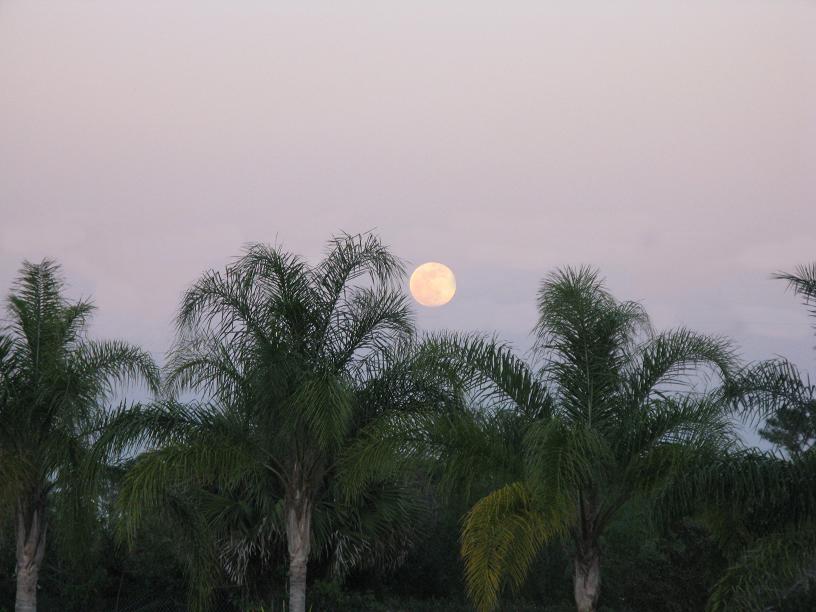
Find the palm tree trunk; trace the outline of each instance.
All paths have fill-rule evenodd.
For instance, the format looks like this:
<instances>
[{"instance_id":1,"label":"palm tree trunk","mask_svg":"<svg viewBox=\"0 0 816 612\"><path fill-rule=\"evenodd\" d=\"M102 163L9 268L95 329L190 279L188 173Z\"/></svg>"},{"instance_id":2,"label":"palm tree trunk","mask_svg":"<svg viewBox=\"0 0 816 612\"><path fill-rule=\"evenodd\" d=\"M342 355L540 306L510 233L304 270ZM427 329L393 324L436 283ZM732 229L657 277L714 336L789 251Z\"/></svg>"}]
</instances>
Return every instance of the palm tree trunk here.
<instances>
[{"instance_id":1,"label":"palm tree trunk","mask_svg":"<svg viewBox=\"0 0 816 612\"><path fill-rule=\"evenodd\" d=\"M303 491L297 491L287 500L286 509L286 525L289 560L289 607L288 612L306 612L306 593L307 565L310 552L311 526L311 503Z\"/></svg>"},{"instance_id":2,"label":"palm tree trunk","mask_svg":"<svg viewBox=\"0 0 816 612\"><path fill-rule=\"evenodd\" d=\"M578 544L574 561L574 595L576 606L578 612L596 612L600 591L600 548L596 541L589 540Z\"/></svg>"},{"instance_id":3,"label":"palm tree trunk","mask_svg":"<svg viewBox=\"0 0 816 612\"><path fill-rule=\"evenodd\" d=\"M16 561L16 593L15 612L36 612L37 606L37 590L39 570L44 557L46 538L45 509L43 503L36 503L28 507L20 503L17 508Z\"/></svg>"}]
</instances>

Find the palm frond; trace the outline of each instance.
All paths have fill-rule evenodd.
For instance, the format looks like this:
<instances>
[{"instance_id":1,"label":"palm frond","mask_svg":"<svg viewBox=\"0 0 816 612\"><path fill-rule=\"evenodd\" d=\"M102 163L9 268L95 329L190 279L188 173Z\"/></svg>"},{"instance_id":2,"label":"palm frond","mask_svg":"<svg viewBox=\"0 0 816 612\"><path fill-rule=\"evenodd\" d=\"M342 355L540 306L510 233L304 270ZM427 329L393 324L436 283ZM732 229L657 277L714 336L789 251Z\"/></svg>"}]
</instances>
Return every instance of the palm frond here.
<instances>
[{"instance_id":1,"label":"palm frond","mask_svg":"<svg viewBox=\"0 0 816 612\"><path fill-rule=\"evenodd\" d=\"M634 302L617 302L607 290L597 271L585 267L577 269L567 268L555 272L544 280L538 295L539 319L535 328L535 354L545 361L544 373L558 388L560 408L573 420L591 421L605 419L615 407L606 400L620 388L621 370L640 334L651 334L651 329L647 315L641 306Z\"/></svg>"},{"instance_id":2,"label":"palm frond","mask_svg":"<svg viewBox=\"0 0 816 612\"><path fill-rule=\"evenodd\" d=\"M809 307L811 314L816 315L816 262L809 265L802 265L797 267L794 273L787 273L781 272L774 274L774 278L786 281L789 287L794 293L803 299L805 306Z\"/></svg>"},{"instance_id":3,"label":"palm frond","mask_svg":"<svg viewBox=\"0 0 816 612\"><path fill-rule=\"evenodd\" d=\"M804 524L816 513L816 489L813 485L814 463L816 456L807 456L794 462L784 460L773 454L749 449L724 453L715 448L701 449L690 458L683 471L677 474L671 485L661 492L657 505L658 515L667 520L684 514L690 515L704 510L714 512L727 512L732 525L742 521L746 529L755 530L774 523L791 525Z\"/></svg>"},{"instance_id":4,"label":"palm frond","mask_svg":"<svg viewBox=\"0 0 816 612\"><path fill-rule=\"evenodd\" d=\"M193 402L186 404L171 400L167 400L143 404L122 404L115 410L109 412L100 424L99 433L94 445L94 451L99 459L113 460L121 457L132 451L146 450L180 442L196 435L206 421L207 415L216 413L216 407Z\"/></svg>"},{"instance_id":5,"label":"palm frond","mask_svg":"<svg viewBox=\"0 0 816 612\"><path fill-rule=\"evenodd\" d=\"M446 367L449 380L459 380L464 386L472 401L507 407L507 401L512 408L521 411L530 418L544 418L552 412L553 404L548 388L542 384L530 367L505 344L479 335L465 334L443 334L430 335L424 341L421 351L436 363L436 367Z\"/></svg>"},{"instance_id":6,"label":"palm frond","mask_svg":"<svg viewBox=\"0 0 816 612\"><path fill-rule=\"evenodd\" d=\"M803 528L774 533L759 539L749 546L731 566L713 588L707 607L710 612L725 612L729 610L760 611L771 609L780 604L797 591L806 589L816 581L816 526L809 525Z\"/></svg>"},{"instance_id":7,"label":"palm frond","mask_svg":"<svg viewBox=\"0 0 816 612\"><path fill-rule=\"evenodd\" d=\"M341 458L339 475L343 489L353 496L373 482L396 478L410 468L432 474L443 494L456 493L468 498L477 482L506 482L519 477L523 470L523 459L517 452L526 426L522 425L523 418L511 413L494 415L463 412L392 412L372 421L348 447Z\"/></svg>"},{"instance_id":8,"label":"palm frond","mask_svg":"<svg viewBox=\"0 0 816 612\"><path fill-rule=\"evenodd\" d=\"M116 389L115 385L144 382L152 393L159 393L160 377L159 370L153 359L146 351L122 341L88 341L81 344L72 356L70 375L77 381L93 380L97 399L108 398Z\"/></svg>"},{"instance_id":9,"label":"palm frond","mask_svg":"<svg viewBox=\"0 0 816 612\"><path fill-rule=\"evenodd\" d=\"M371 352L381 352L394 344L409 337L414 333L411 309L406 295L403 290L358 288L350 293L346 299L336 304L327 333L326 340L330 360L339 371L344 371L354 356Z\"/></svg>"},{"instance_id":10,"label":"palm frond","mask_svg":"<svg viewBox=\"0 0 816 612\"><path fill-rule=\"evenodd\" d=\"M225 337L249 333L259 342L270 342L269 331L261 317L264 311L262 297L251 276L242 275L235 267L228 267L224 274L212 270L207 272L185 293L177 318L177 325L181 336L198 326L217 330L218 335Z\"/></svg>"},{"instance_id":11,"label":"palm frond","mask_svg":"<svg viewBox=\"0 0 816 612\"><path fill-rule=\"evenodd\" d=\"M234 282L242 284L246 289L257 309L256 314L270 332L282 333L291 337L308 337L311 333L316 333L319 322L315 319L317 303L314 289L311 284L312 270L302 258L294 254L285 252L279 248L258 243L249 244L246 252L227 273L235 278Z\"/></svg>"},{"instance_id":12,"label":"palm frond","mask_svg":"<svg viewBox=\"0 0 816 612\"><path fill-rule=\"evenodd\" d=\"M55 325L61 319L60 315L68 305L62 294L65 285L59 265L52 260L46 259L38 264L24 261L12 289L12 293L8 298L9 328L19 337L25 339L29 350L36 361L43 349L51 345L55 340L54 336L61 326Z\"/></svg>"},{"instance_id":13,"label":"palm frond","mask_svg":"<svg viewBox=\"0 0 816 612\"><path fill-rule=\"evenodd\" d=\"M331 312L345 289L351 282L362 276L367 276L371 282L387 285L402 277L405 272L403 263L392 254L386 245L373 232L354 235L342 234L329 240L325 258L315 270L316 284L321 288L326 312Z\"/></svg>"},{"instance_id":14,"label":"palm frond","mask_svg":"<svg viewBox=\"0 0 816 612\"><path fill-rule=\"evenodd\" d=\"M721 379L726 380L732 376L736 367L736 360L733 347L729 341L723 338L701 335L683 328L658 334L649 340L636 352L632 361L624 371L624 384L629 395L628 403L633 406L640 406L658 393L664 394L668 391L690 387L700 375L702 367L711 367Z\"/></svg>"},{"instance_id":15,"label":"palm frond","mask_svg":"<svg viewBox=\"0 0 816 612\"><path fill-rule=\"evenodd\" d=\"M223 486L231 486L241 481L255 477L259 466L254 460L250 449L242 448L212 436L203 436L200 440L188 441L183 445L167 446L140 454L126 474L117 503L124 520L123 524L124 532L131 542L146 514L162 506L173 492L191 486L207 486L217 482Z\"/></svg>"},{"instance_id":16,"label":"palm frond","mask_svg":"<svg viewBox=\"0 0 816 612\"><path fill-rule=\"evenodd\" d=\"M250 356L246 354L247 350L241 343L235 342L228 344L221 338L207 331L187 334L176 342L169 354L165 368L167 373L164 387L172 395L188 390L194 390L209 398L217 397L223 401L228 401L237 399L248 382L246 368Z\"/></svg>"},{"instance_id":17,"label":"palm frond","mask_svg":"<svg viewBox=\"0 0 816 612\"><path fill-rule=\"evenodd\" d=\"M291 399L291 410L287 411L286 421L293 423L284 429L291 431L297 430L299 423L303 423L311 438L324 450L336 450L348 434L352 423L354 404L352 391L339 379L329 373L304 380Z\"/></svg>"},{"instance_id":18,"label":"palm frond","mask_svg":"<svg viewBox=\"0 0 816 612\"><path fill-rule=\"evenodd\" d=\"M816 401L816 385L792 363L784 359L780 358L748 365L738 372L730 381L726 389L727 395L737 413L750 422L755 422L773 415L780 410L808 405Z\"/></svg>"},{"instance_id":19,"label":"palm frond","mask_svg":"<svg viewBox=\"0 0 816 612\"><path fill-rule=\"evenodd\" d=\"M568 424L557 417L547 421L537 421L530 426L524 439L525 465L525 480L529 489L548 506L563 508L575 503L578 493L592 486L601 469L615 470L616 458L608 443L597 430L585 426Z\"/></svg>"},{"instance_id":20,"label":"palm frond","mask_svg":"<svg viewBox=\"0 0 816 612\"><path fill-rule=\"evenodd\" d=\"M465 576L468 593L479 611L488 611L496 608L502 588L506 582L517 588L523 584L533 560L547 541L566 532L569 525L568 518L555 512L542 511L535 506L532 496L523 483L514 482L496 490L476 503L464 518L462 532L462 555L465 562Z\"/></svg>"}]
</instances>

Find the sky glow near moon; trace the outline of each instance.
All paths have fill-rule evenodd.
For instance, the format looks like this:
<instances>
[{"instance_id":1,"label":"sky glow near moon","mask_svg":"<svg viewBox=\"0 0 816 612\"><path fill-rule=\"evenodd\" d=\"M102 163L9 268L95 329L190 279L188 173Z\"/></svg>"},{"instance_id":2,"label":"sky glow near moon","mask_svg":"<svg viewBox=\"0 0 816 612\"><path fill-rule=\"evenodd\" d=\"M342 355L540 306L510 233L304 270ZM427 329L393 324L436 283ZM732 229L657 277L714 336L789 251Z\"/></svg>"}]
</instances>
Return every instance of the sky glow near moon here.
<instances>
[{"instance_id":1,"label":"sky glow near moon","mask_svg":"<svg viewBox=\"0 0 816 612\"><path fill-rule=\"evenodd\" d=\"M490 2L390 3L364 0L332 8L332 3L179 0L175 2L3 2L0 22L0 291L7 292L23 259L55 258L63 264L73 297L91 296L99 307L91 332L97 337L129 340L164 360L180 291L208 268L221 269L249 242L278 243L312 261L319 260L329 235L375 228L397 257L420 264L428 257L454 264L461 287L451 308L421 308L416 325L423 331L486 331L526 352L537 316L535 294L542 277L560 265L598 265L615 297L643 302L659 330L679 326L733 338L747 361L781 354L812 373L815 363L808 311L769 274L813 261L816 218L816 7L810 2L584 2L513 3L512 9Z\"/></svg>"},{"instance_id":2,"label":"sky glow near moon","mask_svg":"<svg viewBox=\"0 0 816 612\"><path fill-rule=\"evenodd\" d=\"M437 307L449 303L456 293L456 279L451 269L445 265L437 262L428 262L416 267L410 278L409 285L412 296L419 304L429 307Z\"/></svg>"}]
</instances>

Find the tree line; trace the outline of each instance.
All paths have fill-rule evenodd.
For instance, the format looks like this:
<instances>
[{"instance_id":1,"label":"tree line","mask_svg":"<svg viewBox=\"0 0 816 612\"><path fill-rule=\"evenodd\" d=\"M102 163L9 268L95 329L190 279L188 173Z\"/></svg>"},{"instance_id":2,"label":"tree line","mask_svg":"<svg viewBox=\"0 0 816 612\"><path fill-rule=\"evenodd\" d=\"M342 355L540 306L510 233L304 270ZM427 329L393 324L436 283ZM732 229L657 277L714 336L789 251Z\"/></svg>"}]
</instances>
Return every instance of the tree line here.
<instances>
[{"instance_id":1,"label":"tree line","mask_svg":"<svg viewBox=\"0 0 816 612\"><path fill-rule=\"evenodd\" d=\"M54 261L24 262L7 300L7 314L0 336L0 466L6 549L12 550L15 611L35 611L43 568L55 575L66 565L48 566L47 553L63 560L82 557L104 532L103 551L128 555L146 546L172 569L191 609L213 609L228 594L233 609L289 609L362 609L365 603L320 603L330 585L388 583L389 576L408 575L402 595L426 588L410 578L428 551L441 556L434 569L477 610L516 609L542 602L537 583L568 597L579 612L607 609L724 610L781 609L807 598L816 560L816 503L812 446L816 411L816 387L791 363L781 358L745 365L730 340L685 329L655 330L640 303L615 299L595 268L564 268L546 275L540 284L529 360L489 333L421 333L416 329L400 260L373 234L335 236L317 265L275 246L254 244L223 270L208 270L182 295L174 341L161 368L146 351L124 342L92 340L87 332L94 305L68 299L61 270ZM634 599L605 602L603 594L617 590L601 578L619 568L603 562L623 524L634 532L648 523L651 542L691 544L705 548L692 597L674 591L682 575L659 577L663 594L642 609ZM780 275L816 316L816 265ZM742 444L738 421L763 422L761 434L785 452L765 452ZM121 392L134 382L148 387L150 401L122 401ZM120 576L115 606L119 608L124 574Z\"/></svg>"}]
</instances>

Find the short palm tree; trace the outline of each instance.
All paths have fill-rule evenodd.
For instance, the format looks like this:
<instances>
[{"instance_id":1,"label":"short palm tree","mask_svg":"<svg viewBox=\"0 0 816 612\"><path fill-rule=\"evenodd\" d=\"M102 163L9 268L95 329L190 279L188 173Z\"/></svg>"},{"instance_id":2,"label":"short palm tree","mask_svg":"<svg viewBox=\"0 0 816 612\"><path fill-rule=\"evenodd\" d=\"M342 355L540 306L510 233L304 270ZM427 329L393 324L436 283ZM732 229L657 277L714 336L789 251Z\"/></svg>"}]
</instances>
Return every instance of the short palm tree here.
<instances>
[{"instance_id":1,"label":"short palm tree","mask_svg":"<svg viewBox=\"0 0 816 612\"><path fill-rule=\"evenodd\" d=\"M85 299L71 304L63 295L64 284L58 265L46 259L38 264L24 263L8 300L8 317L0 334L0 471L4 478L3 502L15 515L17 551L16 577L17 589L15 609L19 612L36 610L38 575L44 559L49 499L57 491L65 495L81 495L87 488L78 478L106 406L120 382L145 381L155 390L158 384L158 372L148 353L122 342L101 342L87 339L86 329L94 307Z\"/></svg>"},{"instance_id":2,"label":"short palm tree","mask_svg":"<svg viewBox=\"0 0 816 612\"><path fill-rule=\"evenodd\" d=\"M732 563L710 594L709 610L766 610L802 593L813 583L816 564L816 454L807 436L798 438L796 430L785 430L776 439L789 452L787 457L754 449L746 449L725 454L695 466L667 494L663 504L681 513L702 512L732 555ZM766 418L773 424L790 423L789 415L807 415L816 412L816 385L790 361L780 358L750 365L736 374L728 384L728 396L738 414L753 422ZM794 274L777 274L776 278L786 280L794 293L802 297L806 307L816 316L816 265L799 267Z\"/></svg>"},{"instance_id":3,"label":"short palm tree","mask_svg":"<svg viewBox=\"0 0 816 612\"><path fill-rule=\"evenodd\" d=\"M574 600L580 612L597 610L601 579L601 536L628 500L655 492L668 484L673 474L696 454L732 444L732 430L719 392L705 388L704 371L725 378L733 367L734 357L727 341L682 330L654 334L640 304L614 300L594 269L556 271L543 282L538 297L539 320L535 330L535 353L540 370L524 362L499 343L476 337L443 337L436 340L438 359L455 365L472 404L470 412L453 411L441 417L432 413L374 423L347 462L368 466L381 476L413 457L438 457L443 468L443 482L474 483L491 489L463 518L462 545L469 594L480 611L495 608L505 582L520 586L538 552L555 537L567 540L573 547Z\"/></svg>"},{"instance_id":4,"label":"short palm tree","mask_svg":"<svg viewBox=\"0 0 816 612\"><path fill-rule=\"evenodd\" d=\"M264 555L280 535L288 552L289 611L302 612L306 609L307 562L323 549L330 549L338 563L346 565L378 559L388 552L382 542L403 527L414 500L403 494L396 479L380 480L352 498L339 490L339 456L359 431L386 409L398 409L430 401L437 387L411 374L414 330L410 305L399 283L404 267L374 235L342 236L330 241L327 256L316 265L276 248L255 244L223 272L209 271L185 294L178 317L178 339L169 359L168 391L199 393L200 402L183 404L171 401L118 414L99 444L120 454L128 448L151 448L136 459L123 485L122 505L135 525L143 512L160 507L181 490L198 497L196 505L209 529L222 535L221 562L234 569L245 565L248 555Z\"/></svg>"},{"instance_id":5,"label":"short palm tree","mask_svg":"<svg viewBox=\"0 0 816 612\"><path fill-rule=\"evenodd\" d=\"M796 365L782 357L749 366L741 377L737 398L744 414L766 419L761 435L777 447L782 449L792 458L798 458L811 447L816 437L814 422L816 418L816 386L807 374L800 371ZM774 278L786 281L794 294L800 296L816 323L816 263L808 266L799 266L794 273L776 273Z\"/></svg>"}]
</instances>

